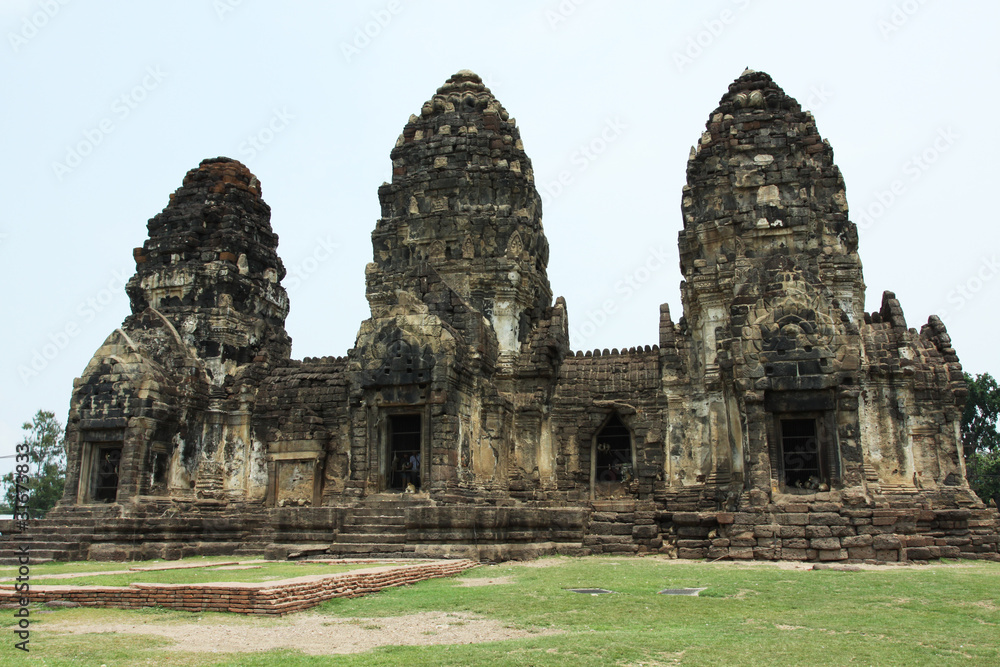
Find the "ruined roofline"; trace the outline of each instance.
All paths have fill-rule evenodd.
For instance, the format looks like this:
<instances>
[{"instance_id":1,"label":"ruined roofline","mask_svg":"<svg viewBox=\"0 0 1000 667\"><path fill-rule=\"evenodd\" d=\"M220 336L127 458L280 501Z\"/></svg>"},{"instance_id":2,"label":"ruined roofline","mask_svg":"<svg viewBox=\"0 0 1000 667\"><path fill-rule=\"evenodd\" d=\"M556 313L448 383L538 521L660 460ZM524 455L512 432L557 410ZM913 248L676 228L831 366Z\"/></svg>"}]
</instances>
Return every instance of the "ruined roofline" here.
<instances>
[{"instance_id":1,"label":"ruined roofline","mask_svg":"<svg viewBox=\"0 0 1000 667\"><path fill-rule=\"evenodd\" d=\"M567 355L567 359L611 357L623 356L642 355L659 352L659 346L655 344L651 346L647 344L625 348L613 348L609 350L608 348L596 348L592 350L582 350L570 351Z\"/></svg>"}]
</instances>

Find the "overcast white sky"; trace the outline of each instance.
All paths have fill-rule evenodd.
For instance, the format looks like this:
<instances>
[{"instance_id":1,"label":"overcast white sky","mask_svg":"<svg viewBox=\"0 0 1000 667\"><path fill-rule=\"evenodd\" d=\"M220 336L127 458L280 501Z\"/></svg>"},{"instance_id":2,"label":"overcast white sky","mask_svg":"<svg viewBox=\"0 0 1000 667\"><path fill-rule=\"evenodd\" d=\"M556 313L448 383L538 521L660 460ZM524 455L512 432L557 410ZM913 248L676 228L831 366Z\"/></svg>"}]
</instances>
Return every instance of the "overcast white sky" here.
<instances>
[{"instance_id":1,"label":"overcast white sky","mask_svg":"<svg viewBox=\"0 0 1000 667\"><path fill-rule=\"evenodd\" d=\"M687 154L728 85L747 67L765 71L813 113L846 179L851 218L859 225L869 310L877 310L883 289L895 290L912 328L942 314L967 371L1000 373L994 311L1000 294L1000 232L994 208L1000 137L992 128L998 97L1000 3L932 0L721 0L708 2L579 0L300 2L253 0L174 0L159 3L108 0L1 0L0 85L5 92L0 171L0 258L6 277L0 338L0 455L12 453L23 423L39 409L52 410L64 424L74 379L129 310L123 284L134 270L131 251L146 239L145 222L164 207L186 172L205 158L224 155L244 161L260 179L286 268L292 309L287 322L295 357L345 354L367 312L363 268L371 258L370 233L379 214L377 187L392 176L389 153L407 119L457 69L476 70L517 121L544 200L544 225L551 247L549 275L554 293L567 298L574 350L656 344L659 303L669 302L675 321L681 317L677 244ZM641 289L622 289L626 277Z\"/></svg>"}]
</instances>

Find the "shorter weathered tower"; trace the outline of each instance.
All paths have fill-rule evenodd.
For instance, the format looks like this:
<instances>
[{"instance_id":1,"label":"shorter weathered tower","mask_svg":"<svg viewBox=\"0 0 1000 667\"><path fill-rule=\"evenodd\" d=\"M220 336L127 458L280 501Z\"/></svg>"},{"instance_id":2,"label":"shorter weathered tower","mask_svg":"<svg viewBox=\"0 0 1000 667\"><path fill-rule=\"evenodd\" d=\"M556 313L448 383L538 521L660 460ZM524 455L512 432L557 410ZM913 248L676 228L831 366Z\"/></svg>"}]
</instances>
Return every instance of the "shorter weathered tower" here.
<instances>
[{"instance_id":1,"label":"shorter weathered tower","mask_svg":"<svg viewBox=\"0 0 1000 667\"><path fill-rule=\"evenodd\" d=\"M286 272L276 251L278 239L270 227L270 207L262 200L260 182L243 164L227 158L207 159L186 175L182 187L172 194L168 206L148 222L149 239L135 251L136 273L126 286L134 317L151 308L165 315L176 327L187 345L192 345L205 363L211 383L218 385L232 381L241 369L260 355L275 360L289 357L291 342L283 327L288 311L288 298L280 282Z\"/></svg>"},{"instance_id":2,"label":"shorter weathered tower","mask_svg":"<svg viewBox=\"0 0 1000 667\"><path fill-rule=\"evenodd\" d=\"M270 209L261 197L260 184L244 165L228 158L205 160L188 174L163 211L148 221L149 240L135 250L136 272L127 285L133 314L103 343L74 387L67 433L69 463L65 499L74 502L123 502L145 496L224 498L236 501L262 500L267 490L263 445L252 436L251 418L259 383L272 364L288 360L291 342L283 327L289 301L280 283L285 271L276 252L278 239L270 228Z\"/></svg>"}]
</instances>

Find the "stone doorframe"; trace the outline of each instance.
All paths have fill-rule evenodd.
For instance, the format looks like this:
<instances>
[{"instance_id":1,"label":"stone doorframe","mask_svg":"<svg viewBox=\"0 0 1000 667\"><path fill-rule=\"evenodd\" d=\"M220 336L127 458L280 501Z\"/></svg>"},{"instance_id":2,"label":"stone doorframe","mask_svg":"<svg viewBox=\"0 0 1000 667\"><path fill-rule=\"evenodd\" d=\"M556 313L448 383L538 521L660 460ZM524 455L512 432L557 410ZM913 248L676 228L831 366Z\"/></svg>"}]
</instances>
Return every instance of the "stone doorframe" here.
<instances>
[{"instance_id":1,"label":"stone doorframe","mask_svg":"<svg viewBox=\"0 0 1000 667\"><path fill-rule=\"evenodd\" d=\"M637 461L634 430L629 423L629 415L624 415L615 410L610 410L599 427L593 433L590 438L590 450L589 495L592 502L598 499L596 495L597 455L598 438L611 421L616 417L628 431L629 439L630 458L633 481L636 479Z\"/></svg>"},{"instance_id":2,"label":"stone doorframe","mask_svg":"<svg viewBox=\"0 0 1000 667\"><path fill-rule=\"evenodd\" d=\"M389 488L391 466L390 418L396 416L414 415L420 417L420 468L419 472L420 488L426 491L429 481L431 428L430 407L427 403L408 405L382 405L377 408L378 417L375 426L375 446L371 452L377 464L373 468L376 477L375 482L377 492L386 492Z\"/></svg>"}]
</instances>

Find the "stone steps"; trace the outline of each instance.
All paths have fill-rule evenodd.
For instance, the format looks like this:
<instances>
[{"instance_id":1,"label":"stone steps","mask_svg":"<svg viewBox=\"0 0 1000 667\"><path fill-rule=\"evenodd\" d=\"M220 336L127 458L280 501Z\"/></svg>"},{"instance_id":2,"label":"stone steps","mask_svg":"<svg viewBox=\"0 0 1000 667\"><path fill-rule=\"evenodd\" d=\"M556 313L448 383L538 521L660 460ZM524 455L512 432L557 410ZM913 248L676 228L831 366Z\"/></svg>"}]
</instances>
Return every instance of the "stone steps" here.
<instances>
[{"instance_id":1,"label":"stone steps","mask_svg":"<svg viewBox=\"0 0 1000 667\"><path fill-rule=\"evenodd\" d=\"M405 513L401 513L397 514L353 514L349 515L344 518L344 525L406 525Z\"/></svg>"},{"instance_id":2,"label":"stone steps","mask_svg":"<svg viewBox=\"0 0 1000 667\"><path fill-rule=\"evenodd\" d=\"M383 530L389 530L393 532L405 532L406 528L406 522L404 517L391 517L384 521L380 521L376 519L368 518L354 522L350 522L343 524L340 528L340 533L351 532L377 532Z\"/></svg>"},{"instance_id":3,"label":"stone steps","mask_svg":"<svg viewBox=\"0 0 1000 667\"><path fill-rule=\"evenodd\" d=\"M397 497L380 494L366 499L362 504L346 511L336 538L329 546L328 553L342 557L362 557L367 554L384 557L414 557L415 546L406 544L407 539L406 524L406 510L415 507L430 506L430 501L415 495L408 495L404 500Z\"/></svg>"},{"instance_id":4,"label":"stone steps","mask_svg":"<svg viewBox=\"0 0 1000 667\"><path fill-rule=\"evenodd\" d=\"M50 540L34 540L30 541L30 547L31 551L47 549L65 549L73 546L76 542L65 540ZM10 549L11 547L5 546L4 549ZM16 551L16 546L13 547Z\"/></svg>"},{"instance_id":5,"label":"stone steps","mask_svg":"<svg viewBox=\"0 0 1000 667\"><path fill-rule=\"evenodd\" d=\"M328 556L327 545L286 543L285 544L270 545L263 551L269 558L279 560L295 560L307 558L320 558Z\"/></svg>"},{"instance_id":6,"label":"stone steps","mask_svg":"<svg viewBox=\"0 0 1000 667\"><path fill-rule=\"evenodd\" d=\"M75 545L61 542L52 542L42 543L30 542L28 551L29 565L59 560L63 561L68 560L74 555ZM22 554L16 542L2 544L0 548L0 564L7 565L16 565L21 564L19 558Z\"/></svg>"},{"instance_id":7,"label":"stone steps","mask_svg":"<svg viewBox=\"0 0 1000 667\"><path fill-rule=\"evenodd\" d=\"M371 557L396 558L410 558L415 557L416 546L396 543L336 543L329 546L326 551L330 555L343 558L360 558Z\"/></svg>"},{"instance_id":8,"label":"stone steps","mask_svg":"<svg viewBox=\"0 0 1000 667\"><path fill-rule=\"evenodd\" d=\"M906 484L887 484L881 484L881 490L883 494L900 495L911 495L916 496L919 492L915 486Z\"/></svg>"},{"instance_id":9,"label":"stone steps","mask_svg":"<svg viewBox=\"0 0 1000 667\"><path fill-rule=\"evenodd\" d=\"M293 531L280 531L271 536L272 542L289 543L309 543L313 542L320 543L328 543L333 540L333 530L318 531L295 530Z\"/></svg>"},{"instance_id":10,"label":"stone steps","mask_svg":"<svg viewBox=\"0 0 1000 667\"><path fill-rule=\"evenodd\" d=\"M396 544L403 545L406 541L406 532L401 533L397 532L392 533L386 532L366 532L364 533L350 533L346 534L342 533L338 534L336 541L337 544L350 544L381 543Z\"/></svg>"},{"instance_id":11,"label":"stone steps","mask_svg":"<svg viewBox=\"0 0 1000 667\"><path fill-rule=\"evenodd\" d=\"M46 518L30 521L23 532L6 532L0 540L0 564L7 565L18 564L19 557L22 553L19 548L22 544L27 546L30 563L35 564L56 560L63 561L81 558L80 544L92 538L99 519L81 519L82 525L65 525L58 519ZM12 522L4 529L10 529L14 527Z\"/></svg>"}]
</instances>

